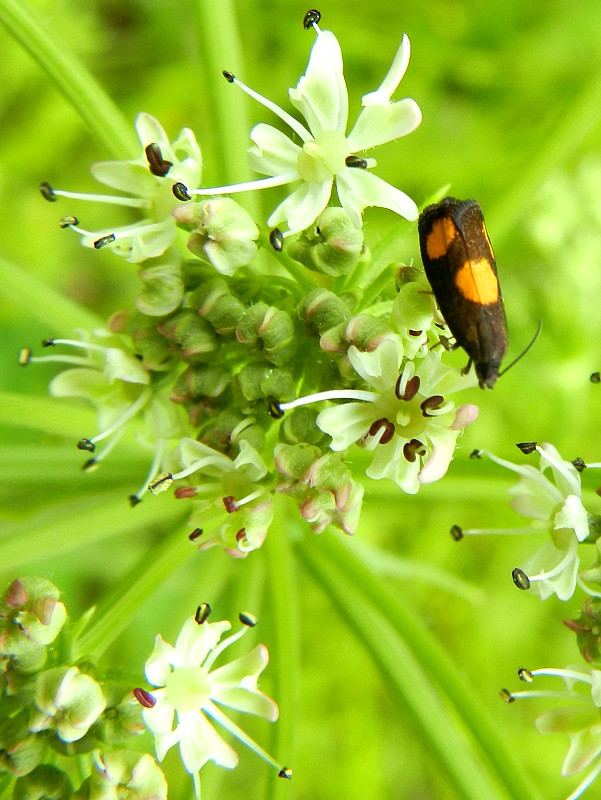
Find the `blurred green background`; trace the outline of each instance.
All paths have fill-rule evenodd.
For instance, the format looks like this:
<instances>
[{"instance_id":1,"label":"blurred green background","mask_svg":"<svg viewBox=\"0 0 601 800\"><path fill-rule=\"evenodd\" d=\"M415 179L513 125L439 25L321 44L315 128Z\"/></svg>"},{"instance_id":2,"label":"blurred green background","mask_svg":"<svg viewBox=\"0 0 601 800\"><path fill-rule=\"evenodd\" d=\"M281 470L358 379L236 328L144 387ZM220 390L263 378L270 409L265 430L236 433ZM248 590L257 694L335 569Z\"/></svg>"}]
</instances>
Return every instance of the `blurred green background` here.
<instances>
[{"instance_id":1,"label":"blurred green background","mask_svg":"<svg viewBox=\"0 0 601 800\"><path fill-rule=\"evenodd\" d=\"M333 30L342 44L353 119L362 94L378 86L405 31L412 41L411 64L396 96L413 96L423 111L423 124L413 135L378 150L378 174L410 194L419 204L444 184L459 198L475 197L483 207L496 256L508 317L511 359L526 345L542 319L542 333L530 353L488 393L474 388L470 400L481 405L480 419L465 434L447 478L409 498L389 485L368 484L363 521L350 547L369 541L391 555L385 577L450 651L483 708L496 720L520 763L548 800L565 797L576 782L561 784L559 774L568 739L538 736L531 722L546 706L532 701L506 706L497 697L501 686L517 689L517 667L559 666L580 661L572 635L560 624L580 603L539 602L513 588L510 570L534 551L540 540L528 538L478 538L454 544L447 533L450 526L498 527L520 523L506 503L512 475L491 464L467 459L473 447L489 448L501 457L523 461L515 442L552 440L565 458L601 461L601 387L588 378L601 365L601 8L597 0L547 0L370 2L354 9L341 0L323 0L321 27ZM76 236L56 225L69 203L45 204L36 188L43 179L62 189L97 191L88 164L108 157L39 65L0 27L0 255L103 317L130 303L137 292L136 268L111 254L82 249ZM317 585L299 566L296 578L303 619L301 714L294 724L300 748L288 794L298 800L456 798L370 660ZM147 514L116 537L108 521L132 514L125 499L146 471L144 456L118 451L100 471L82 476L75 443L82 431L63 438L39 432L17 414L14 422L2 415L0 468L1 524L7 533L32 531L87 508L92 526L95 507L102 509L106 540L88 545L84 528L55 553L52 542L16 563L0 563L3 584L19 574L40 573L58 583L74 616L107 594L145 552L150 559L168 524ZM104 86L129 121L142 109L158 117L172 138L184 125L195 130L204 152L206 184L221 180L220 167L231 141L218 141L211 102L214 91L230 92L232 104L243 100L220 76L208 75L195 28L210 0L174 4L165 0L36 0L31 4ZM235 602L261 614L265 568L263 549L242 562L226 562L218 551L195 556L152 596L111 653L129 669L139 671L158 631L171 640L199 600L210 600L220 619ZM222 65L286 108L287 92L304 70L314 35L301 29L307 5L287 0L239 0L236 9L243 46L241 63ZM4 297L0 285L0 389L44 397L52 367L18 367L18 348L70 331L47 330L30 304ZM243 753L239 770L222 776L208 767L206 797L244 798L255 780L273 781L271 772ZM368 241L396 223L391 213L367 210L365 218ZM466 581L474 588L460 597L426 571L430 566ZM599 512L601 503L594 493L601 477L584 473L589 509ZM182 774L169 797L188 798L188 776ZM99 224L116 222L114 209L94 209ZM406 260L420 260L416 234L407 246ZM251 122L271 121L262 108L250 105ZM249 726L260 741L269 741L266 723ZM266 212L276 205L276 192L262 199ZM172 752L166 762L175 776L181 771ZM272 691L268 668L261 686Z\"/></svg>"}]
</instances>

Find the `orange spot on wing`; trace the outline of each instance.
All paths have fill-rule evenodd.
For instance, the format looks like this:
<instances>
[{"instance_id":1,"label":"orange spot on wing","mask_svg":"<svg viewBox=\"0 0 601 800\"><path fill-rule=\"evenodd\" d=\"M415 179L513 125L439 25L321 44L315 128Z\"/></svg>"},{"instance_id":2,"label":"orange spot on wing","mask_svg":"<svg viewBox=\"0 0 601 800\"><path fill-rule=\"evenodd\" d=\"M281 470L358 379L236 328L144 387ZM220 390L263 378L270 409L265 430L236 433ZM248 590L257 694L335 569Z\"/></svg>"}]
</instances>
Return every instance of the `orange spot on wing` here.
<instances>
[{"instance_id":1,"label":"orange spot on wing","mask_svg":"<svg viewBox=\"0 0 601 800\"><path fill-rule=\"evenodd\" d=\"M465 261L455 275L455 284L457 288L466 299L479 304L489 305L499 301L499 287L497 277L489 261L485 258Z\"/></svg>"},{"instance_id":2,"label":"orange spot on wing","mask_svg":"<svg viewBox=\"0 0 601 800\"><path fill-rule=\"evenodd\" d=\"M426 238L426 246L427 254L430 259L436 259L446 255L449 245L457 234L457 229L455 224L450 217L441 217L433 222L432 227Z\"/></svg>"}]
</instances>

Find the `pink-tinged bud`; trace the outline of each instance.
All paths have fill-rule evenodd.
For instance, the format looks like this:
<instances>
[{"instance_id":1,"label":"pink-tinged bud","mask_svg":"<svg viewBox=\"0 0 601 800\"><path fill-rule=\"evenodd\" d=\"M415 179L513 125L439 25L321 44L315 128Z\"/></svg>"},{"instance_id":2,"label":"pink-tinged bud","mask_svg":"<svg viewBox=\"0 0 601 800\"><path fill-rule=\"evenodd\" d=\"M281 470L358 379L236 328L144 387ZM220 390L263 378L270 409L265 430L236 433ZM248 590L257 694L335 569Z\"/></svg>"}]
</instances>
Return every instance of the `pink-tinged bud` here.
<instances>
[{"instance_id":1,"label":"pink-tinged bud","mask_svg":"<svg viewBox=\"0 0 601 800\"><path fill-rule=\"evenodd\" d=\"M28 600L28 595L26 590L22 583L19 579L15 579L10 585L6 593L5 599L7 605L13 608L18 608L24 606Z\"/></svg>"}]
</instances>

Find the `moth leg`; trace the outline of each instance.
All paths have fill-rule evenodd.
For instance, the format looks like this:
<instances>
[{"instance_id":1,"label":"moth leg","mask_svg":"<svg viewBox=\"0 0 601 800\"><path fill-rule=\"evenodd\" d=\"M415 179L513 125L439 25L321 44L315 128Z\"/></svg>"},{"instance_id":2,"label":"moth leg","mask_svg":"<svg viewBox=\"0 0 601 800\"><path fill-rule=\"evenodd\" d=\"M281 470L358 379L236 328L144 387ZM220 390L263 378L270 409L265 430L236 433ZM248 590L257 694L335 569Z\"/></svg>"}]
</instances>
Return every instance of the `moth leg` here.
<instances>
[{"instance_id":1,"label":"moth leg","mask_svg":"<svg viewBox=\"0 0 601 800\"><path fill-rule=\"evenodd\" d=\"M466 367L465 367L461 370L461 374L463 375L467 375L473 363L471 358L469 358Z\"/></svg>"}]
</instances>

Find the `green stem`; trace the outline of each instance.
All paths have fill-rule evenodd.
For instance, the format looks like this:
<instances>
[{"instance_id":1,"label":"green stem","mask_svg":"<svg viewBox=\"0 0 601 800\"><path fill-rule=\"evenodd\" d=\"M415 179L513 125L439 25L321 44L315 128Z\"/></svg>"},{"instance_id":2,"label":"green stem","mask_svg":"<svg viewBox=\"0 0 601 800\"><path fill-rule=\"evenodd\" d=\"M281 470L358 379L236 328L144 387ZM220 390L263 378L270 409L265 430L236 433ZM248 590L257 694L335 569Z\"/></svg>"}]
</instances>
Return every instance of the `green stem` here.
<instances>
[{"instance_id":1,"label":"green stem","mask_svg":"<svg viewBox=\"0 0 601 800\"><path fill-rule=\"evenodd\" d=\"M70 334L73 328L82 328L88 330L103 326L103 320L88 309L69 299L45 282L34 272L28 271L0 257L0 292L8 301L11 307L22 308L29 318L33 318L49 327L52 333Z\"/></svg>"},{"instance_id":2,"label":"green stem","mask_svg":"<svg viewBox=\"0 0 601 800\"><path fill-rule=\"evenodd\" d=\"M267 254L275 258L283 269L287 272L298 286L305 291L309 291L317 286L316 274L312 274L309 270L286 254L285 249L281 251L275 251L272 246L269 240L269 232L262 228L260 238L260 243Z\"/></svg>"},{"instance_id":3,"label":"green stem","mask_svg":"<svg viewBox=\"0 0 601 800\"><path fill-rule=\"evenodd\" d=\"M452 661L435 639L384 585L379 577L373 574L334 536L325 536L308 546L306 542L297 548L297 553L310 573L317 577L351 627L355 630L406 706L416 726L435 753L462 800L504 798L532 800L537 796L526 780L502 738L483 714L473 693L463 683ZM439 688L453 707L452 713L440 703Z\"/></svg>"},{"instance_id":4,"label":"green stem","mask_svg":"<svg viewBox=\"0 0 601 800\"><path fill-rule=\"evenodd\" d=\"M116 158L131 158L139 148L132 127L126 123L120 111L102 89L80 60L74 55L54 31L49 31L48 21L43 19L23 0L0 0L0 19L12 34L47 73L81 117L104 151Z\"/></svg>"},{"instance_id":5,"label":"green stem","mask_svg":"<svg viewBox=\"0 0 601 800\"><path fill-rule=\"evenodd\" d=\"M173 576L180 566L189 558L199 554L186 536L190 529L184 525L175 524L171 532L158 545L154 546L151 553L145 553L114 590L101 604L94 615L92 623L76 641L74 647L74 658L89 657L98 660L104 652L131 623L133 617L156 592L158 587ZM194 613L191 607L190 614Z\"/></svg>"}]
</instances>

